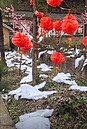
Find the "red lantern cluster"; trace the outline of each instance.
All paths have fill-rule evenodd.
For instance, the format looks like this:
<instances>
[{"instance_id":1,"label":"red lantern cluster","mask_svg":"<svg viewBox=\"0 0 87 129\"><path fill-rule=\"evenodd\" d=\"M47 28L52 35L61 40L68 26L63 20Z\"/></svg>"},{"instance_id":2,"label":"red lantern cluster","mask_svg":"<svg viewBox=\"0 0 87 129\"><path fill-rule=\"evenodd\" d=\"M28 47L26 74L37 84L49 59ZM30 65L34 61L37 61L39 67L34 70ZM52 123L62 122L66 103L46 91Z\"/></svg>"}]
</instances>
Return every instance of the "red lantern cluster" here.
<instances>
[{"instance_id":1,"label":"red lantern cluster","mask_svg":"<svg viewBox=\"0 0 87 129\"><path fill-rule=\"evenodd\" d=\"M65 16L62 24L62 31L68 34L72 34L77 30L78 26L78 22L75 17L76 16L74 16L70 14L69 14ZM70 16L69 17L69 15L70 15Z\"/></svg>"},{"instance_id":2,"label":"red lantern cluster","mask_svg":"<svg viewBox=\"0 0 87 129\"><path fill-rule=\"evenodd\" d=\"M52 54L51 57L51 61L56 65L60 64L65 61L65 59L63 55L59 52L56 52Z\"/></svg>"},{"instance_id":3,"label":"red lantern cluster","mask_svg":"<svg viewBox=\"0 0 87 129\"><path fill-rule=\"evenodd\" d=\"M57 31L61 31L62 27L61 29L62 21L61 20L57 20L53 22L53 28Z\"/></svg>"},{"instance_id":4,"label":"red lantern cluster","mask_svg":"<svg viewBox=\"0 0 87 129\"><path fill-rule=\"evenodd\" d=\"M83 45L87 48L87 36L85 36L82 41Z\"/></svg>"},{"instance_id":5,"label":"red lantern cluster","mask_svg":"<svg viewBox=\"0 0 87 129\"><path fill-rule=\"evenodd\" d=\"M28 50L32 48L33 46L32 42L31 42L27 36L21 33L19 33L15 34L12 38L12 43L16 46L20 48L22 49L20 50Z\"/></svg>"},{"instance_id":6,"label":"red lantern cluster","mask_svg":"<svg viewBox=\"0 0 87 129\"><path fill-rule=\"evenodd\" d=\"M35 11L35 15L40 19L44 16L44 13L42 12Z\"/></svg>"},{"instance_id":7,"label":"red lantern cluster","mask_svg":"<svg viewBox=\"0 0 87 129\"><path fill-rule=\"evenodd\" d=\"M53 7L59 6L63 0L47 0L47 4Z\"/></svg>"},{"instance_id":8,"label":"red lantern cluster","mask_svg":"<svg viewBox=\"0 0 87 129\"><path fill-rule=\"evenodd\" d=\"M40 20L40 27L44 29L46 31L52 30L53 28L53 23L51 18L49 17L42 17Z\"/></svg>"}]
</instances>

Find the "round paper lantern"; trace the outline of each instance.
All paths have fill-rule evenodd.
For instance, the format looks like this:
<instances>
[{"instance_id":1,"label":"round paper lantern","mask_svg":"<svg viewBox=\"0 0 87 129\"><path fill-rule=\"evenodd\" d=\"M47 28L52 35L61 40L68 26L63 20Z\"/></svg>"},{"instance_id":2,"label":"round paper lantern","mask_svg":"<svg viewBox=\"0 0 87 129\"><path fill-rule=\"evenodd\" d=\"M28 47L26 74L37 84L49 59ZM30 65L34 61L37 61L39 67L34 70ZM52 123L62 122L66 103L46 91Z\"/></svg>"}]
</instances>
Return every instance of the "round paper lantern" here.
<instances>
[{"instance_id":1,"label":"round paper lantern","mask_svg":"<svg viewBox=\"0 0 87 129\"><path fill-rule=\"evenodd\" d=\"M51 61L56 65L60 64L65 61L65 59L63 55L59 52L56 52L52 54L51 57Z\"/></svg>"},{"instance_id":2,"label":"round paper lantern","mask_svg":"<svg viewBox=\"0 0 87 129\"><path fill-rule=\"evenodd\" d=\"M56 31L60 31L61 29L62 21L61 20L57 20L53 22L53 27Z\"/></svg>"},{"instance_id":3,"label":"round paper lantern","mask_svg":"<svg viewBox=\"0 0 87 129\"><path fill-rule=\"evenodd\" d=\"M28 47L29 48L30 46L30 49L32 45L33 46L31 42L27 36L21 33L19 33L15 34L12 38L12 43L16 46L20 48L24 48Z\"/></svg>"},{"instance_id":4,"label":"round paper lantern","mask_svg":"<svg viewBox=\"0 0 87 129\"><path fill-rule=\"evenodd\" d=\"M43 30L47 31L48 29L48 31L53 29L53 23L51 18L49 17L42 17L40 20L40 27L44 29Z\"/></svg>"},{"instance_id":5,"label":"round paper lantern","mask_svg":"<svg viewBox=\"0 0 87 129\"><path fill-rule=\"evenodd\" d=\"M77 19L74 15L70 14L68 14L63 18L63 22L64 21L68 19L77 20Z\"/></svg>"},{"instance_id":6,"label":"round paper lantern","mask_svg":"<svg viewBox=\"0 0 87 129\"><path fill-rule=\"evenodd\" d=\"M72 34L77 30L78 26L78 22L76 20L68 19L66 20L62 23L62 31L68 34Z\"/></svg>"},{"instance_id":7,"label":"round paper lantern","mask_svg":"<svg viewBox=\"0 0 87 129\"><path fill-rule=\"evenodd\" d=\"M33 5L33 0L30 0L30 4Z\"/></svg>"},{"instance_id":8,"label":"round paper lantern","mask_svg":"<svg viewBox=\"0 0 87 129\"><path fill-rule=\"evenodd\" d=\"M24 51L30 50L33 46L33 45L30 41L26 43L25 44L23 47L20 48Z\"/></svg>"},{"instance_id":9,"label":"round paper lantern","mask_svg":"<svg viewBox=\"0 0 87 129\"><path fill-rule=\"evenodd\" d=\"M53 7L59 6L63 0L47 0L47 4Z\"/></svg>"},{"instance_id":10,"label":"round paper lantern","mask_svg":"<svg viewBox=\"0 0 87 129\"><path fill-rule=\"evenodd\" d=\"M82 41L83 45L87 48L87 36L85 36Z\"/></svg>"},{"instance_id":11,"label":"round paper lantern","mask_svg":"<svg viewBox=\"0 0 87 129\"><path fill-rule=\"evenodd\" d=\"M40 19L44 16L44 13L42 12L35 11L35 15Z\"/></svg>"}]
</instances>

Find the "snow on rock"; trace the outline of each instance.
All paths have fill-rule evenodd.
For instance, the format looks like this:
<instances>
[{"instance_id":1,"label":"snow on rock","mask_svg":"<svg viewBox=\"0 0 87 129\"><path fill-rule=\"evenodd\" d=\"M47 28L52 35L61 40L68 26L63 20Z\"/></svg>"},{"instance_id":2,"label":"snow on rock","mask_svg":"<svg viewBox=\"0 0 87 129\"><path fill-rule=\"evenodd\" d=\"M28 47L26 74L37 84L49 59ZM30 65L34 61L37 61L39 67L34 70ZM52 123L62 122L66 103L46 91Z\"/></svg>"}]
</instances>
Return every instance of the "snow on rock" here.
<instances>
[{"instance_id":1,"label":"snow on rock","mask_svg":"<svg viewBox=\"0 0 87 129\"><path fill-rule=\"evenodd\" d=\"M44 82L40 84L33 87L33 86L26 84L21 84L21 86L17 89L9 92L9 95L14 95L15 99L18 100L19 98L32 99L33 99L37 100L43 98L47 98L47 96L58 92L56 91L40 91L39 89L43 88L45 86L46 82Z\"/></svg>"},{"instance_id":2,"label":"snow on rock","mask_svg":"<svg viewBox=\"0 0 87 129\"><path fill-rule=\"evenodd\" d=\"M18 118L20 118L20 121L16 124L16 128L19 129L50 129L50 122L48 118L46 117L50 117L52 115L53 111L53 109L49 110L50 109L45 109L43 110L38 110L35 112L30 113L22 115Z\"/></svg>"}]
</instances>

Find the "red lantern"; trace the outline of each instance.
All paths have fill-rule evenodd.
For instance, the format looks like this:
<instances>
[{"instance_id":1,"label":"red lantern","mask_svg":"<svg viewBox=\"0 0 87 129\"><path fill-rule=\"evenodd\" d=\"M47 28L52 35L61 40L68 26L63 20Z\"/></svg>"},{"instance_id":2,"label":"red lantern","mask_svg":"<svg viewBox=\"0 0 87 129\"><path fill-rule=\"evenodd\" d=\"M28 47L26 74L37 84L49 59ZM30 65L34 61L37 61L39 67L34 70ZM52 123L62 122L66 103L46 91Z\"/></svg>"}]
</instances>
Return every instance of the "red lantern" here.
<instances>
[{"instance_id":1,"label":"red lantern","mask_svg":"<svg viewBox=\"0 0 87 129\"><path fill-rule=\"evenodd\" d=\"M33 5L33 0L30 0L30 4Z\"/></svg>"},{"instance_id":2,"label":"red lantern","mask_svg":"<svg viewBox=\"0 0 87 129\"><path fill-rule=\"evenodd\" d=\"M78 22L76 20L68 19L66 20L62 23L62 31L68 34L72 34L77 30L78 26Z\"/></svg>"},{"instance_id":3,"label":"red lantern","mask_svg":"<svg viewBox=\"0 0 87 129\"><path fill-rule=\"evenodd\" d=\"M56 31L60 31L61 29L62 21L61 20L57 20L53 22L53 27Z\"/></svg>"},{"instance_id":4,"label":"red lantern","mask_svg":"<svg viewBox=\"0 0 87 129\"><path fill-rule=\"evenodd\" d=\"M49 17L42 17L40 20L40 24L41 28L43 28L46 32L48 29L48 31L53 29L53 23L51 18Z\"/></svg>"},{"instance_id":5,"label":"red lantern","mask_svg":"<svg viewBox=\"0 0 87 129\"><path fill-rule=\"evenodd\" d=\"M33 45L30 41L26 43L25 44L23 47L20 48L24 51L30 50L33 46Z\"/></svg>"},{"instance_id":6,"label":"red lantern","mask_svg":"<svg viewBox=\"0 0 87 129\"><path fill-rule=\"evenodd\" d=\"M53 7L59 6L63 0L47 0L47 4Z\"/></svg>"},{"instance_id":7,"label":"red lantern","mask_svg":"<svg viewBox=\"0 0 87 129\"><path fill-rule=\"evenodd\" d=\"M21 33L19 33L15 34L12 38L12 43L16 46L20 48L24 48L25 50L25 47L28 51L33 45L27 36ZM29 49L28 50L28 48L29 48Z\"/></svg>"},{"instance_id":8,"label":"red lantern","mask_svg":"<svg viewBox=\"0 0 87 129\"><path fill-rule=\"evenodd\" d=\"M85 36L82 41L83 45L87 48L87 36Z\"/></svg>"},{"instance_id":9,"label":"red lantern","mask_svg":"<svg viewBox=\"0 0 87 129\"><path fill-rule=\"evenodd\" d=\"M63 18L63 22L64 21L68 19L77 20L77 19L74 15L70 14L68 14Z\"/></svg>"},{"instance_id":10,"label":"red lantern","mask_svg":"<svg viewBox=\"0 0 87 129\"><path fill-rule=\"evenodd\" d=\"M65 61L65 59L63 55L59 52L56 52L52 54L51 57L51 61L56 65L60 64Z\"/></svg>"},{"instance_id":11,"label":"red lantern","mask_svg":"<svg viewBox=\"0 0 87 129\"><path fill-rule=\"evenodd\" d=\"M35 15L40 19L44 16L44 13L42 12L35 11Z\"/></svg>"}]
</instances>

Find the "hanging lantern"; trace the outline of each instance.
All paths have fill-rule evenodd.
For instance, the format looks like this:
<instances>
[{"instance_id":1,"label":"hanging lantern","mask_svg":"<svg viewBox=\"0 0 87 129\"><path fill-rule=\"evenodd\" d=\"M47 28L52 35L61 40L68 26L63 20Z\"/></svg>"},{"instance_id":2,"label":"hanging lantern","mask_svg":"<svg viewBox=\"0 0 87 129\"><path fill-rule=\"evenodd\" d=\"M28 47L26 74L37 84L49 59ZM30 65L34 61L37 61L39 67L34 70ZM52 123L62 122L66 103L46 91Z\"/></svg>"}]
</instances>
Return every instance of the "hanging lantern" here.
<instances>
[{"instance_id":1,"label":"hanging lantern","mask_svg":"<svg viewBox=\"0 0 87 129\"><path fill-rule=\"evenodd\" d=\"M47 0L47 4L53 7L59 6L63 0Z\"/></svg>"},{"instance_id":2,"label":"hanging lantern","mask_svg":"<svg viewBox=\"0 0 87 129\"><path fill-rule=\"evenodd\" d=\"M59 52L56 52L52 54L51 57L51 61L56 65L60 64L65 61L65 59L63 55Z\"/></svg>"},{"instance_id":3,"label":"hanging lantern","mask_svg":"<svg viewBox=\"0 0 87 129\"><path fill-rule=\"evenodd\" d=\"M78 26L78 22L76 20L68 19L66 20L62 23L62 31L68 34L72 34L77 30Z\"/></svg>"},{"instance_id":4,"label":"hanging lantern","mask_svg":"<svg viewBox=\"0 0 87 129\"><path fill-rule=\"evenodd\" d=\"M74 15L70 14L68 14L63 18L63 22L64 21L68 19L77 20L77 19Z\"/></svg>"},{"instance_id":5,"label":"hanging lantern","mask_svg":"<svg viewBox=\"0 0 87 129\"><path fill-rule=\"evenodd\" d=\"M62 20L61 22L61 20L57 20L53 22L53 28L57 31L61 31Z\"/></svg>"},{"instance_id":6,"label":"hanging lantern","mask_svg":"<svg viewBox=\"0 0 87 129\"><path fill-rule=\"evenodd\" d=\"M27 42L26 42L24 46L20 48L24 51L27 51L31 49L33 46L33 44L29 41Z\"/></svg>"},{"instance_id":7,"label":"hanging lantern","mask_svg":"<svg viewBox=\"0 0 87 129\"><path fill-rule=\"evenodd\" d=\"M51 18L49 17L42 17L40 20L40 27L44 29L42 30L48 31L53 29L53 23Z\"/></svg>"},{"instance_id":8,"label":"hanging lantern","mask_svg":"<svg viewBox=\"0 0 87 129\"><path fill-rule=\"evenodd\" d=\"M77 30L78 26L78 22L75 16L71 14L67 14L63 19L62 27L62 31L68 34L72 34Z\"/></svg>"},{"instance_id":9,"label":"hanging lantern","mask_svg":"<svg viewBox=\"0 0 87 129\"><path fill-rule=\"evenodd\" d=\"M30 4L33 5L33 0L30 0Z\"/></svg>"},{"instance_id":10,"label":"hanging lantern","mask_svg":"<svg viewBox=\"0 0 87 129\"><path fill-rule=\"evenodd\" d=\"M40 20L44 15L44 13L42 12L38 12L36 9L35 14Z\"/></svg>"},{"instance_id":11,"label":"hanging lantern","mask_svg":"<svg viewBox=\"0 0 87 129\"><path fill-rule=\"evenodd\" d=\"M87 36L85 36L82 41L83 45L87 48Z\"/></svg>"},{"instance_id":12,"label":"hanging lantern","mask_svg":"<svg viewBox=\"0 0 87 129\"><path fill-rule=\"evenodd\" d=\"M33 47L33 45L27 36L21 33L19 33L15 34L12 38L12 42L15 46L23 49L28 50Z\"/></svg>"},{"instance_id":13,"label":"hanging lantern","mask_svg":"<svg viewBox=\"0 0 87 129\"><path fill-rule=\"evenodd\" d=\"M72 42L72 36L68 36L68 41L69 43Z\"/></svg>"}]
</instances>

